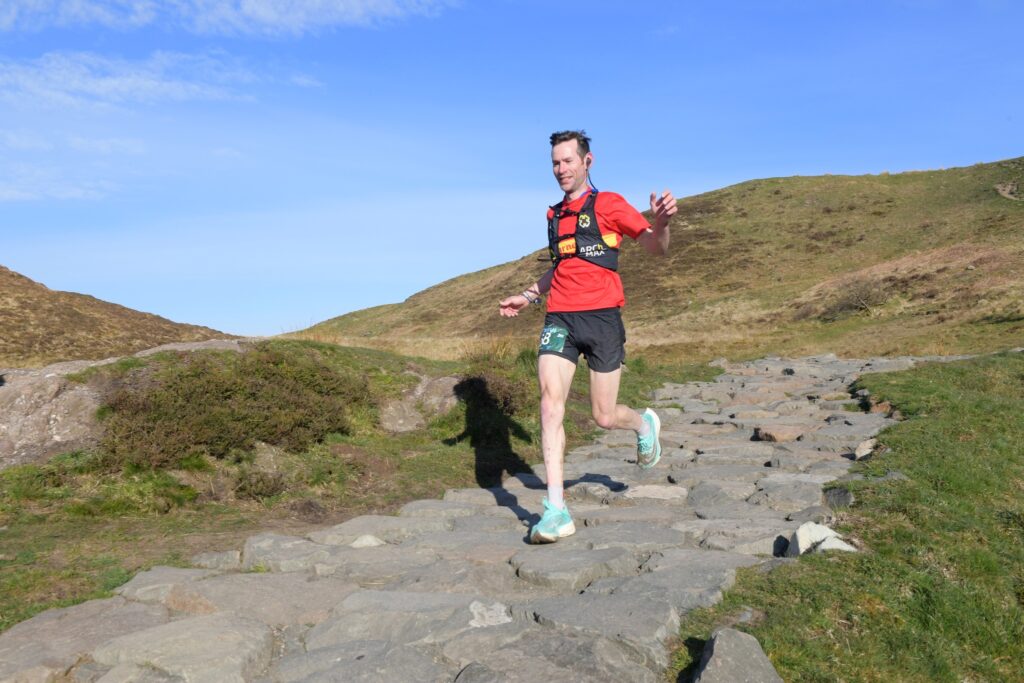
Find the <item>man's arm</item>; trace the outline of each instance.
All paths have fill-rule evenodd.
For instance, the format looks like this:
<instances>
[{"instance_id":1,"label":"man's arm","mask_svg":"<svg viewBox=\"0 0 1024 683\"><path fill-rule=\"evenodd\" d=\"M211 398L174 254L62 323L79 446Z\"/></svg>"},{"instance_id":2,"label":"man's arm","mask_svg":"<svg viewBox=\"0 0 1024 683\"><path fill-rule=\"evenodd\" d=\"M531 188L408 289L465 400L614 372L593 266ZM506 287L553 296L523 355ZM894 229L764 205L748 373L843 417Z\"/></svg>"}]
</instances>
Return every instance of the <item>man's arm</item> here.
<instances>
[{"instance_id":1,"label":"man's arm","mask_svg":"<svg viewBox=\"0 0 1024 683\"><path fill-rule=\"evenodd\" d=\"M667 253L670 239L669 230L669 224L672 216L676 214L678 208L675 199L669 190L665 190L660 197L652 192L650 196L650 205L654 220L652 227L637 238L649 253L657 255L663 255Z\"/></svg>"},{"instance_id":2,"label":"man's arm","mask_svg":"<svg viewBox=\"0 0 1024 683\"><path fill-rule=\"evenodd\" d=\"M521 293L506 298L499 302L499 313L504 317L513 317L517 316L519 312L533 301L539 299L541 295L547 293L550 289L554 271L554 267L552 267L533 284Z\"/></svg>"}]
</instances>

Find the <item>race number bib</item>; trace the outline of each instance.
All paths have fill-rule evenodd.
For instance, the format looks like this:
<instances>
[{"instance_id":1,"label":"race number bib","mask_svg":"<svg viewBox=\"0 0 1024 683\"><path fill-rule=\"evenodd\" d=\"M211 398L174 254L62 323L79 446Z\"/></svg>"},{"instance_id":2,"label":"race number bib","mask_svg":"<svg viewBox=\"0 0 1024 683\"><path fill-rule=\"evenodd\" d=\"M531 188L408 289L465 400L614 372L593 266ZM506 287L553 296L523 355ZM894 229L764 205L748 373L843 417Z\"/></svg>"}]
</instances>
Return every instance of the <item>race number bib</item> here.
<instances>
[{"instance_id":1,"label":"race number bib","mask_svg":"<svg viewBox=\"0 0 1024 683\"><path fill-rule=\"evenodd\" d=\"M568 333L567 329L563 327L555 325L544 326L541 332L539 351L559 352L563 351Z\"/></svg>"}]
</instances>

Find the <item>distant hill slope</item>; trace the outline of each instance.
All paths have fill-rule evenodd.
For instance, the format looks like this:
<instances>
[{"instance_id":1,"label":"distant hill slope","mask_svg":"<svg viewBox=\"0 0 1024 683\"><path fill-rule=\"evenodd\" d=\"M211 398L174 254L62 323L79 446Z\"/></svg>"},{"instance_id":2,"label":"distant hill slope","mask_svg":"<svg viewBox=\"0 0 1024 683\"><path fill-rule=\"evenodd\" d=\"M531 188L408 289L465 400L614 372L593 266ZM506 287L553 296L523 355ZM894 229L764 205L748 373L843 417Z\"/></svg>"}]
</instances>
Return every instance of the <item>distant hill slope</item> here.
<instances>
[{"instance_id":1,"label":"distant hill slope","mask_svg":"<svg viewBox=\"0 0 1024 683\"><path fill-rule=\"evenodd\" d=\"M690 358L832 351L849 354L938 353L992 349L1024 344L1024 157L962 168L897 174L774 178L755 180L681 200L672 227L671 253L664 259L650 258L628 240L619 263L627 294L626 319L633 346L651 346ZM511 321L497 317L497 300L523 288L547 268L545 249L518 260L458 277L415 294L403 303L362 310L318 324L296 336L449 357L495 337L529 338L536 335L542 313L539 306ZM545 239L540 216L536 226L538 243Z\"/></svg>"},{"instance_id":2,"label":"distant hill slope","mask_svg":"<svg viewBox=\"0 0 1024 683\"><path fill-rule=\"evenodd\" d=\"M170 342L196 341L230 336L209 328L176 323L155 315L138 311L81 294L55 291L0 265L0 367L33 367L71 359L100 359L117 355L124 355Z\"/></svg>"}]
</instances>

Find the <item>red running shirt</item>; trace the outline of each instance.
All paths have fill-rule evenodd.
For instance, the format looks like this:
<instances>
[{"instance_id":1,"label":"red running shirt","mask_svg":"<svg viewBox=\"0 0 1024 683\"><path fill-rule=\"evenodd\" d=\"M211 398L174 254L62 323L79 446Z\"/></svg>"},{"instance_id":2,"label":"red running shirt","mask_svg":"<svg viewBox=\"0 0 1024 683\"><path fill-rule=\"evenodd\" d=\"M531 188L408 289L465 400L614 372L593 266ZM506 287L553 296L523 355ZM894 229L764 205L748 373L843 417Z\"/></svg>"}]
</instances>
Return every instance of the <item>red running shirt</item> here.
<instances>
[{"instance_id":1,"label":"red running shirt","mask_svg":"<svg viewBox=\"0 0 1024 683\"><path fill-rule=\"evenodd\" d=\"M622 307L625 303L624 291L618 273L580 258L569 258L561 261L555 270L547 302L547 311L552 312L570 312ZM651 226L648 221L620 195L610 192L600 191L596 199L594 209L600 231L604 235L613 235L615 245L620 245L623 235L635 239ZM577 216L563 216L559 222L559 236L575 233ZM571 211L578 211L583 207L587 193L565 206ZM550 208L546 216L550 220L554 213Z\"/></svg>"}]
</instances>

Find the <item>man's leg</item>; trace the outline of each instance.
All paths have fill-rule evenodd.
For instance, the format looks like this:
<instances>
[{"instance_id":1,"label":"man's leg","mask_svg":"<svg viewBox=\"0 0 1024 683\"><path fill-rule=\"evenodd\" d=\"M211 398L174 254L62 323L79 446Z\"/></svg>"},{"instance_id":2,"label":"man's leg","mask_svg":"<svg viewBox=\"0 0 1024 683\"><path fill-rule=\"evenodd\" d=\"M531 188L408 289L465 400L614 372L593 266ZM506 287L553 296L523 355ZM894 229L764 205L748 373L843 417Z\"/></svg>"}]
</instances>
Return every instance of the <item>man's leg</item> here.
<instances>
[{"instance_id":1,"label":"man's leg","mask_svg":"<svg viewBox=\"0 0 1024 683\"><path fill-rule=\"evenodd\" d=\"M638 432L643 428L643 421L640 414L625 405L617 404L617 398L621 375L621 366L613 371L605 372L590 371L592 413L597 425L605 429L631 429Z\"/></svg>"},{"instance_id":2,"label":"man's leg","mask_svg":"<svg viewBox=\"0 0 1024 683\"><path fill-rule=\"evenodd\" d=\"M563 463L565 443L564 417L565 407L576 365L567 359L560 356L549 354L541 354L538 359L538 372L541 397L540 401L541 419L541 442L548 485L548 500L558 507L563 507Z\"/></svg>"},{"instance_id":3,"label":"man's leg","mask_svg":"<svg viewBox=\"0 0 1024 683\"><path fill-rule=\"evenodd\" d=\"M660 440L660 420L656 413L649 408L641 415L629 407L617 403L617 397L621 375L621 367L609 372L590 371L592 414L598 425L605 429L632 429L637 433L638 443L638 465L645 469L652 467L660 460L661 451Z\"/></svg>"},{"instance_id":4,"label":"man's leg","mask_svg":"<svg viewBox=\"0 0 1024 683\"><path fill-rule=\"evenodd\" d=\"M541 441L546 473L548 496L544 503L545 511L540 521L531 529L530 540L534 543L550 543L575 532L575 527L564 504L564 482L563 463L565 443L564 418L565 406L576 365L565 357L549 354L541 354L538 359L538 373L541 395Z\"/></svg>"}]
</instances>

